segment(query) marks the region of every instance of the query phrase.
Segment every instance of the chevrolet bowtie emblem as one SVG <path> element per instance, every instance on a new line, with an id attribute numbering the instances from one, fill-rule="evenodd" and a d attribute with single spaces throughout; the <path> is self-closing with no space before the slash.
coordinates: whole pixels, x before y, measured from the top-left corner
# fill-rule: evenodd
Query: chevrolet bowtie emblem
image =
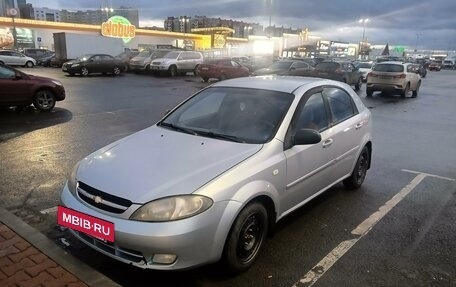
<path id="1" fill-rule="evenodd" d="M 99 196 L 95 196 L 93 199 L 95 202 L 96 203 L 98 204 L 103 202 L 103 199 Z"/>

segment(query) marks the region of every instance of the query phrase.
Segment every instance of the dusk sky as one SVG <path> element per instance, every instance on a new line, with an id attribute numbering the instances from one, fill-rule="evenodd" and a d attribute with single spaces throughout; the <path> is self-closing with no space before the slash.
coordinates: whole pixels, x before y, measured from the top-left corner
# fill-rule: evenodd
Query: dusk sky
<path id="1" fill-rule="evenodd" d="M 456 0 L 307 0 L 213 0 L 207 1 L 197 0 L 73 0 L 28 0 L 33 6 L 59 9 L 78 10 L 96 9 L 107 6 L 115 8 L 122 6 L 128 6 L 139 9 L 140 26 L 163 26 L 163 21 L 169 16 L 192 16 L 196 15 L 244 21 L 268 25 L 271 10 L 272 25 L 299 28 L 308 27 L 311 35 L 319 36 L 327 40 L 356 42 L 361 41 L 364 26 L 357 21 L 362 18 L 370 18 L 365 27 L 365 34 L 369 42 L 376 44 L 404 45 L 414 48 L 418 45 L 418 49 L 445 50 L 456 50 Z M 273 2 L 270 10 L 269 2 Z"/>

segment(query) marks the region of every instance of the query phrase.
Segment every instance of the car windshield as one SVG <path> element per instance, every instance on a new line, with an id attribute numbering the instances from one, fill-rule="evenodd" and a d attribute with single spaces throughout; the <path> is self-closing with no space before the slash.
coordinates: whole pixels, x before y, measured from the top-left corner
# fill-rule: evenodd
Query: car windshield
<path id="1" fill-rule="evenodd" d="M 404 69 L 403 65 L 397 64 L 378 64 L 374 66 L 373 71 L 384 72 L 403 72 L 404 70 Z"/>
<path id="2" fill-rule="evenodd" d="M 179 57 L 180 52 L 171 52 L 167 53 L 167 54 L 163 56 L 163 58 L 170 59 L 177 59 L 178 55 Z"/>
<path id="3" fill-rule="evenodd" d="M 267 90 L 226 87 L 213 87 L 204 90 L 181 105 L 161 122 L 157 125 L 167 128 L 200 136 L 210 137 L 237 142 L 261 144 L 271 140 L 274 135 L 293 100 L 294 95 L 281 92 Z"/>
<path id="4" fill-rule="evenodd" d="M 154 51 L 148 50 L 144 50 L 140 52 L 137 56 L 138 57 L 142 57 L 146 58 L 144 57 L 149 57 L 152 53 Z"/>
<path id="5" fill-rule="evenodd" d="M 370 69 L 372 68 L 372 63 L 360 63 L 356 66 L 359 68 L 363 68 Z"/>
<path id="6" fill-rule="evenodd" d="M 164 50 L 162 51 L 155 51 L 151 56 L 152 59 L 162 58 L 167 54 L 170 52 L 168 50 Z"/>
<path id="7" fill-rule="evenodd" d="M 91 54 L 85 54 L 87 55 L 83 55 L 78 58 L 77 59 L 77 60 L 84 61 L 88 60 L 88 59 L 94 55 Z"/>
<path id="8" fill-rule="evenodd" d="M 289 69 L 293 62 L 285 61 L 279 61 L 274 63 L 267 68 L 271 69 Z"/>
<path id="9" fill-rule="evenodd" d="M 318 63 L 315 67 L 316 70 L 325 71 L 333 71 L 339 68 L 340 66 L 340 64 L 335 62 L 320 62 L 322 63 Z"/>

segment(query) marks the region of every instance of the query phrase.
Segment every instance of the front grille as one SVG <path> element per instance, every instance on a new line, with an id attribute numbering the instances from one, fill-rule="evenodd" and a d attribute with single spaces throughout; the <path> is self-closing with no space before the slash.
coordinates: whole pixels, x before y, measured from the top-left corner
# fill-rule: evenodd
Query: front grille
<path id="1" fill-rule="evenodd" d="M 132 205 L 131 201 L 126 199 L 109 194 L 94 188 L 82 182 L 78 182 L 78 186 L 77 191 L 80 198 L 89 204 L 97 208 L 110 212 L 119 214 L 124 212 L 126 210 Z"/>
<path id="2" fill-rule="evenodd" d="M 94 246 L 106 252 L 122 259 L 141 264 L 142 263 L 144 264 L 146 261 L 142 253 L 138 251 L 133 250 L 116 246 L 112 243 L 103 241 L 78 231 L 73 231 L 77 236 L 87 244 Z"/>
<path id="3" fill-rule="evenodd" d="M 162 63 L 160 62 L 152 62 L 153 65 L 160 65 Z"/>

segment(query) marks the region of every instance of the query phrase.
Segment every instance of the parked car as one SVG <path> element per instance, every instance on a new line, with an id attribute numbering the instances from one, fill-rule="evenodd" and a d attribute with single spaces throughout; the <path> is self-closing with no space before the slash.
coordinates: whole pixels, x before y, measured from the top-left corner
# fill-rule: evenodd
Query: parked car
<path id="1" fill-rule="evenodd" d="M 345 61 L 335 62 L 337 61 L 324 61 L 319 63 L 311 70 L 306 70 L 298 69 L 292 72 L 291 75 L 324 78 L 338 81 L 343 82 L 349 85 L 354 85 L 356 90 L 358 90 L 361 88 L 363 81 L 362 72 L 357 69 L 351 62 Z"/>
<path id="2" fill-rule="evenodd" d="M 279 220 L 341 181 L 349 188 L 357 189 L 361 186 L 371 165 L 372 139 L 371 114 L 354 91 L 342 83 L 324 79 L 291 77 L 245 77 L 218 82 L 198 92 L 175 108 L 155 125 L 111 144 L 86 157 L 75 166 L 60 196 L 62 205 L 58 207 L 57 215 L 59 224 L 67 227 L 80 240 L 98 251 L 119 261 L 143 268 L 166 270 L 184 269 L 223 260 L 231 271 L 244 271 L 253 264 L 266 239 L 266 235 Z"/>
<path id="3" fill-rule="evenodd" d="M 130 70 L 130 66 L 129 64 L 131 59 L 138 55 L 139 53 L 139 51 L 129 50 L 127 50 L 115 56 L 115 58 L 122 62 L 124 66 L 124 71 L 128 71 Z"/>
<path id="4" fill-rule="evenodd" d="M 232 57 L 231 59 L 244 66 L 248 68 L 250 72 L 253 72 L 254 70 L 254 64 L 250 58 L 246 56 L 240 56 L 238 57 Z"/>
<path id="5" fill-rule="evenodd" d="M 2 91 L 0 94 L 0 106 L 7 107 L 15 106 L 24 107 L 34 104 L 35 108 L 41 111 L 50 111 L 54 108 L 56 101 L 61 101 L 65 99 L 65 91 L 61 82 L 53 79 L 29 75 L 11 67 L 1 64 L 0 65 L 0 90 Z"/>
<path id="6" fill-rule="evenodd" d="M 368 74 L 366 89 L 366 93 L 367 97 L 372 97 L 373 93 L 376 91 L 395 93 L 399 93 L 402 97 L 406 97 L 411 90 L 412 92 L 412 97 L 417 97 L 421 83 L 421 77 L 411 69 L 413 64 L 400 62 L 390 61 L 392 62 L 383 62 L 375 65 L 372 72 Z"/>
<path id="7" fill-rule="evenodd" d="M 427 74 L 427 70 L 424 65 L 415 63 L 414 63 L 410 65 L 409 66 L 410 71 L 414 72 L 418 74 L 423 78 L 425 78 Z"/>
<path id="8" fill-rule="evenodd" d="M 21 53 L 15 51 L 9 50 L 0 50 L 0 64 L 5 64 L 11 66 L 21 66 L 25 67 L 30 68 L 34 67 L 36 64 L 36 60 Z"/>
<path id="9" fill-rule="evenodd" d="M 37 65 L 40 65 L 42 59 L 51 59 L 49 58 L 56 54 L 52 51 L 46 49 L 32 48 L 26 48 L 22 50 L 22 53 L 27 56 L 35 59 L 37 63 Z"/>
<path id="10" fill-rule="evenodd" d="M 429 71 L 440 71 L 441 69 L 441 64 L 435 61 L 432 61 L 429 65 L 428 67 Z"/>
<path id="11" fill-rule="evenodd" d="M 122 62 L 115 58 L 110 55 L 104 54 L 95 54 L 91 55 L 84 55 L 75 60 L 68 61 L 62 65 L 62 71 L 67 73 L 71 75 L 79 74 L 82 76 L 86 76 L 92 73 L 100 73 L 104 74 L 111 73 L 117 76 L 124 70 L 124 66 Z"/>
<path id="12" fill-rule="evenodd" d="M 161 58 L 157 58 L 152 61 L 151 69 L 154 73 L 158 74 L 167 73 L 172 77 L 189 72 L 193 72 L 196 76 L 197 72 L 197 68 L 203 61 L 203 56 L 201 52 L 191 51 L 171 51 Z"/>
<path id="13" fill-rule="evenodd" d="M 61 68 L 66 61 L 67 63 L 67 60 L 65 59 L 60 59 L 55 56 L 51 58 L 50 62 L 50 66 L 52 67 Z"/>
<path id="14" fill-rule="evenodd" d="M 250 73 L 248 68 L 229 58 L 216 58 L 212 59 L 206 59 L 203 63 L 198 66 L 197 73 L 203 80 L 204 82 L 208 82 L 209 78 L 215 78 L 219 80 L 223 80 L 232 78 L 243 77 L 247 77 Z"/>
<path id="15" fill-rule="evenodd" d="M 144 50 L 142 51 L 136 56 L 130 60 L 130 69 L 135 72 L 144 72 L 149 73 L 151 69 L 150 68 L 151 63 L 154 59 L 161 58 L 167 54 L 168 53 L 172 51 L 173 50 L 165 49 L 154 49 L 152 50 Z"/>
<path id="16" fill-rule="evenodd" d="M 37 65 L 40 65 L 44 67 L 48 67 L 51 66 L 52 59 L 56 58 L 55 57 L 55 53 L 52 53 L 48 55 L 48 56 L 40 58 L 41 59 L 37 60 Z"/>
<path id="17" fill-rule="evenodd" d="M 356 66 L 361 73 L 362 73 L 363 81 L 366 81 L 367 79 L 367 74 L 371 72 L 372 70 L 373 62 L 371 61 L 367 62 L 359 62 Z"/>
<path id="18" fill-rule="evenodd" d="M 276 62 L 275 62 L 266 68 L 264 68 L 254 71 L 253 74 L 254 76 L 267 75 L 291 75 L 293 71 L 299 69 L 306 70 L 311 70 L 313 69 L 311 65 L 303 61 L 293 60 L 281 60 Z"/>

